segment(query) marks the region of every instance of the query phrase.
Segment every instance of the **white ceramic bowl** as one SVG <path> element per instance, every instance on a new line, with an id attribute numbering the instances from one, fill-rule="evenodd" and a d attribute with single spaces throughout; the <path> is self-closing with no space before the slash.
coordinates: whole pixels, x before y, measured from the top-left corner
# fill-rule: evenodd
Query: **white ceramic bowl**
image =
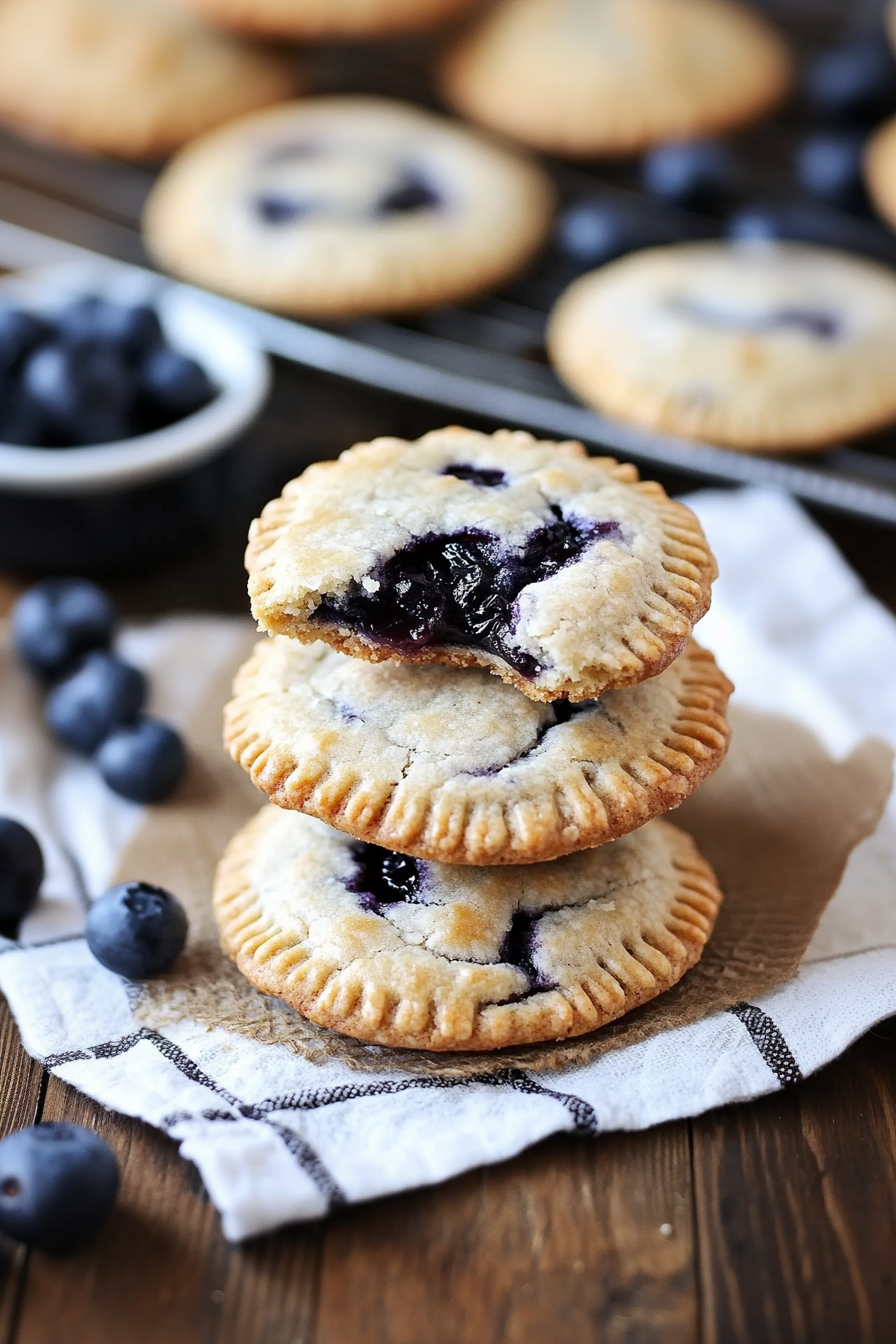
<path id="1" fill-rule="evenodd" d="M 23 447 L 0 442 L 0 493 L 67 496 L 121 491 L 183 472 L 222 451 L 254 420 L 266 399 L 270 383 L 269 360 L 253 339 L 199 292 L 144 271 L 111 262 L 73 261 L 17 273 L 0 279 L 0 301 L 37 312 L 51 312 L 88 293 L 123 303 L 150 303 L 156 308 L 169 346 L 199 361 L 220 392 L 205 408 L 165 428 L 133 438 L 96 445 L 61 449 Z"/>

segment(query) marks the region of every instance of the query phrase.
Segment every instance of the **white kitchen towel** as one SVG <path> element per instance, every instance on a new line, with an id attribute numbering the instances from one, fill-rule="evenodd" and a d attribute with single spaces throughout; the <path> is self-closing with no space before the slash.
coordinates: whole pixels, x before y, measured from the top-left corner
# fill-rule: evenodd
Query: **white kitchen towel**
<path id="1" fill-rule="evenodd" d="M 160 1032 L 140 1026 L 132 1014 L 126 983 L 96 964 L 79 935 L 87 893 L 102 893 L 144 813 L 110 796 L 89 766 L 55 749 L 41 726 L 39 696 L 7 654 L 0 672 L 0 813 L 18 817 L 37 831 L 49 862 L 42 901 L 22 928 L 22 943 L 0 946 L 0 980 L 28 1049 L 57 1075 L 114 1110 L 141 1117 L 179 1140 L 183 1155 L 197 1164 L 229 1238 L 240 1240 L 290 1221 L 317 1218 L 336 1206 L 442 1180 L 477 1165 L 504 1160 L 552 1132 L 638 1129 L 773 1091 L 820 1068 L 880 1019 L 896 1012 L 896 804 L 892 798 L 877 831 L 857 848 L 795 980 L 751 1003 L 549 1074 L 510 1068 L 478 1079 L 422 1075 L 393 1065 L 360 1074 L 338 1058 L 315 1063 L 284 1048 L 184 1019 Z M 788 715 L 808 725 L 838 759 L 871 734 L 896 745 L 896 621 L 866 593 L 828 540 L 791 500 L 768 491 L 703 492 L 690 500 L 703 522 L 721 566 L 712 609 L 698 632 L 737 684 L 740 704 Z M 151 673 L 155 711 L 183 725 L 245 637 L 245 624 L 209 617 L 178 617 L 123 635 L 121 652 Z"/>

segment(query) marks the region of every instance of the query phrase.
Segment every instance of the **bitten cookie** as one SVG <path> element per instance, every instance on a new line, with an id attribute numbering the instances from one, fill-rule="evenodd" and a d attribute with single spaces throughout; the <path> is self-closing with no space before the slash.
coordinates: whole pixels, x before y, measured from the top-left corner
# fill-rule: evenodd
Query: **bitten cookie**
<path id="1" fill-rule="evenodd" d="M 308 40 L 364 38 L 425 29 L 449 20 L 470 9 L 479 0 L 182 0 L 213 23 L 260 36 Z"/>
<path id="2" fill-rule="evenodd" d="M 370 98 L 337 97 L 284 105 L 244 119 L 203 138 L 183 151 L 164 171 L 149 199 L 144 221 L 147 247 L 163 267 L 189 280 L 257 304 L 309 317 L 334 318 L 419 309 L 464 298 L 505 280 L 532 256 L 550 228 L 553 192 L 545 173 L 527 160 L 446 119 L 406 104 Z"/>
<path id="3" fill-rule="evenodd" d="M 84 149 L 129 158 L 164 156 L 206 130 L 240 114 L 295 94 L 300 84 L 294 60 L 256 49 L 209 30 L 175 4 L 154 0 L 25 0 L 2 0 L 0 7 L 0 117 L 17 126 Z"/>
<path id="4" fill-rule="evenodd" d="M 896 417 L 896 277 L 888 268 L 841 253 L 794 243 L 731 244 L 708 242 L 655 249 L 631 255 L 578 279 L 560 299 L 550 319 L 548 347 L 556 371 L 584 401 L 613 416 L 681 436 L 698 438 L 746 451 L 810 450 L 887 425 Z"/>
<path id="5" fill-rule="evenodd" d="M 716 566 L 696 517 L 653 482 L 639 482 L 635 467 L 588 456 L 580 443 L 539 442 L 525 432 L 500 431 L 492 435 L 451 427 L 410 442 L 388 437 L 347 450 L 336 462 L 316 463 L 284 489 L 252 525 L 246 558 L 253 614 L 264 629 L 309 643 L 319 639 L 356 657 L 485 667 L 536 700 L 592 699 L 608 688 L 637 683 L 662 671 L 682 650 L 694 625 L 708 608 Z"/>
<path id="6" fill-rule="evenodd" d="M 453 47 L 441 70 L 441 85 L 449 101 L 463 115 L 536 148 L 570 156 L 630 155 L 659 142 L 724 131 L 761 115 L 785 94 L 791 79 L 791 61 L 783 41 L 759 15 L 727 0 L 504 0 Z"/>
<path id="7" fill-rule="evenodd" d="M 321 644 L 306 646 L 279 636 L 262 641 L 237 677 L 233 700 L 225 712 L 225 743 L 259 788 L 281 807 L 304 811 L 362 840 L 430 860 L 481 865 L 539 862 L 614 840 L 685 800 L 722 762 L 730 736 L 725 711 L 731 687 L 709 653 L 691 641 L 678 659 L 660 675 L 634 687 L 604 693 L 598 701 L 537 703 L 483 671 L 386 663 L 374 665 L 342 655 Z"/>
<path id="8" fill-rule="evenodd" d="M 698 961 L 714 924 L 721 898 L 714 876 L 687 835 L 657 820 L 615 843 L 545 864 L 491 869 L 431 864 L 357 842 L 305 815 L 268 806 L 233 839 L 219 865 L 213 903 L 223 946 L 249 981 L 262 991 L 280 997 L 312 1021 L 345 1034 L 383 1045 L 434 1050 L 483 1050 L 579 1035 L 606 1024 L 671 987 Z"/>

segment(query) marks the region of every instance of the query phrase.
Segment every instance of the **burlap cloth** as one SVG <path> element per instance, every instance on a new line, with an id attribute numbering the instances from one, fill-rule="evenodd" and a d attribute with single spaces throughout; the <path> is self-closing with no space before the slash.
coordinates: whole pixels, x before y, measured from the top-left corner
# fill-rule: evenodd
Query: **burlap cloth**
<path id="1" fill-rule="evenodd" d="M 188 947 L 170 974 L 140 986 L 131 1003 L 139 1023 L 162 1031 L 185 1017 L 259 1041 L 275 1042 L 315 1062 L 335 1057 L 355 1069 L 375 1072 L 387 1066 L 459 1078 L 515 1067 L 541 1071 L 581 1063 L 761 995 L 795 975 L 822 913 L 839 885 L 850 851 L 876 827 L 891 787 L 892 751 L 883 742 L 868 739 L 844 761 L 834 761 L 810 730 L 791 719 L 746 708 L 732 708 L 733 745 L 720 771 L 671 816 L 675 823 L 690 832 L 716 872 L 725 897 L 716 929 L 700 962 L 673 990 L 593 1034 L 569 1040 L 484 1054 L 434 1054 L 365 1045 L 309 1023 L 288 1006 L 253 989 L 219 949 L 209 898 L 214 867 L 229 837 L 266 801 L 221 750 L 221 711 L 235 668 L 225 668 L 187 730 L 195 758 L 189 780 L 171 804 L 150 811 L 120 859 L 116 880 L 147 876 L 178 893 L 189 911 L 191 931 Z M 236 666 L 257 637 L 249 630 Z"/>

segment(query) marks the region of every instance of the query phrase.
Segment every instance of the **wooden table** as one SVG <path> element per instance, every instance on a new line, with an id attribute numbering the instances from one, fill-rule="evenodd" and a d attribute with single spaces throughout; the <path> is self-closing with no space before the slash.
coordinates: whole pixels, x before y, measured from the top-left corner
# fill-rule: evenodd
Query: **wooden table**
<path id="1" fill-rule="evenodd" d="M 770 1098 L 637 1134 L 551 1138 L 509 1163 L 467 1174 L 443 1185 L 338 1212 L 324 1224 L 296 1227 L 236 1248 L 227 1244 L 193 1167 L 179 1158 L 174 1144 L 142 1123 L 109 1114 L 45 1072 L 23 1052 L 5 1006 L 0 1011 L 0 1131 L 43 1119 L 69 1119 L 96 1128 L 112 1144 L 122 1168 L 122 1189 L 115 1212 L 93 1247 L 66 1261 L 4 1245 L 0 1286 L 0 1344 L 546 1344 L 568 1339 L 578 1344 L 852 1343 L 896 1340 L 896 1026 L 881 1025 L 822 1073 Z M 280 368 L 274 396 L 261 423 L 233 456 L 230 500 L 217 537 L 190 559 L 112 586 L 125 611 L 139 616 L 176 608 L 246 611 L 241 552 L 247 519 L 307 461 L 379 432 L 415 435 L 442 422 L 439 413 Z M 826 521 L 851 561 L 883 599 L 896 609 L 893 533 Z M 0 605 L 8 605 L 22 580 L 0 576 Z"/>

